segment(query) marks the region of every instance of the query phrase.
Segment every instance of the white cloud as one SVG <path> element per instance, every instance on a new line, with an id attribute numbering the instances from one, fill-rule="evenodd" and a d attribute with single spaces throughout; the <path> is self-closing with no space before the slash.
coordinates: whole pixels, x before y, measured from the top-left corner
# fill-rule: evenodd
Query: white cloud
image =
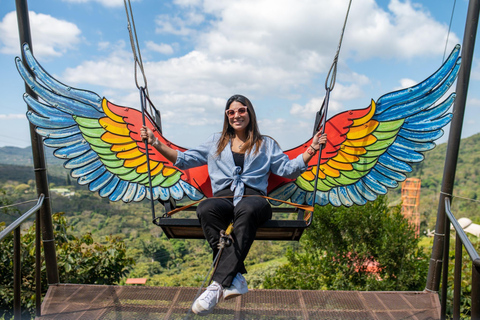
<path id="1" fill-rule="evenodd" d="M 30 11 L 29 13 L 33 44 L 33 49 L 37 57 L 57 57 L 63 55 L 67 50 L 73 48 L 80 40 L 79 38 L 81 33 L 80 29 L 73 23 L 63 20 L 57 19 L 49 15 L 34 12 Z M 6 54 L 18 54 L 19 50 L 19 42 L 16 12 L 9 12 L 0 23 L 0 52 Z"/>
<path id="2" fill-rule="evenodd" d="M 160 15 L 156 17 L 155 22 L 156 26 L 155 32 L 162 34 L 171 34 L 181 36 L 188 36 L 196 33 L 195 25 L 196 26 L 204 21 L 204 17 L 202 15 L 192 12 L 188 12 L 184 15 L 187 17 L 183 18 L 176 16 L 172 16 L 165 14 Z"/>
<path id="3" fill-rule="evenodd" d="M 147 49 L 167 55 L 172 55 L 174 52 L 174 50 L 172 46 L 167 44 L 161 43 L 162 44 L 157 44 L 152 41 L 147 41 L 146 44 Z"/>
<path id="4" fill-rule="evenodd" d="M 124 4 L 124 0 L 63 0 L 61 1 L 72 3 L 78 3 L 80 4 L 92 2 L 96 2 L 106 7 L 114 7 L 123 6 Z M 132 2 L 136 1 L 137 0 L 132 0 Z"/>
<path id="5" fill-rule="evenodd" d="M 26 119 L 26 115 L 24 114 L 0 114 L 0 120 L 4 120 L 21 119 Z"/>
<path id="6" fill-rule="evenodd" d="M 434 54 L 443 54 L 448 29 L 448 25 L 437 22 L 420 4 L 413 4 L 409 1 L 391 0 L 388 7 L 389 11 L 385 11 L 378 7 L 374 0 L 365 0 L 352 3 L 351 17 L 348 23 L 344 42 L 345 46 L 356 59 L 364 59 L 378 57 L 384 59 L 393 58 L 408 59 L 419 56 L 426 56 Z M 461 40 L 454 34 L 450 34 L 449 41 L 449 49 Z"/>
<path id="7" fill-rule="evenodd" d="M 418 84 L 418 82 L 412 79 L 405 78 L 400 80 L 400 86 L 395 88 L 394 90 L 399 90 L 407 88 L 412 87 Z"/>

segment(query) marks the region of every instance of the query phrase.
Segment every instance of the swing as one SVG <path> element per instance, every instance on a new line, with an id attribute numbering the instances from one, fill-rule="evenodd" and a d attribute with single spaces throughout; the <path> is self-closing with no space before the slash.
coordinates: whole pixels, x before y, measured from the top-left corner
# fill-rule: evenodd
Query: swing
<path id="1" fill-rule="evenodd" d="M 26 116 L 37 132 L 44 137 L 43 144 L 54 149 L 55 157 L 65 160 L 64 165 L 79 184 L 111 201 L 138 202 L 147 199 L 151 200 L 153 223 L 163 229 L 168 238 L 204 238 L 197 219 L 173 218 L 171 213 L 178 211 L 177 202 L 188 198 L 194 204 L 203 198 L 213 196 L 206 166 L 191 169 L 179 170 L 155 149 L 142 140 L 140 133 L 142 122 L 151 128 L 156 128 L 155 137 L 176 150 L 185 151 L 186 149 L 172 143 L 162 135 L 160 114 L 150 101 L 142 61 L 137 54 L 129 21 L 130 38 L 135 61 L 135 81 L 141 97 L 142 111 L 115 104 L 91 91 L 70 87 L 53 78 L 38 62 L 27 44 L 22 45 L 24 60 L 16 58 L 16 66 L 25 83 L 41 100 L 25 94 L 24 99 L 31 109 Z M 309 161 L 307 170 L 294 181 L 270 175 L 267 193 L 275 215 L 279 213 L 293 213 L 297 219 L 279 220 L 275 217 L 261 226 L 257 233 L 257 239 L 272 240 L 299 240 L 303 232 L 312 222 L 312 205 L 360 206 L 393 188 L 406 179 L 406 173 L 411 171 L 410 164 L 424 161 L 422 153 L 435 147 L 434 141 L 443 136 L 442 128 L 450 122 L 452 115 L 448 111 L 455 98 L 455 94 L 442 98 L 454 82 L 460 67 L 460 46 L 456 46 L 440 68 L 422 82 L 414 86 L 385 94 L 362 109 L 345 111 L 326 120 L 329 98 L 335 83 L 338 56 L 348 15 L 348 11 L 335 57 L 325 82 L 325 99 L 315 119 L 314 133 L 320 130 L 328 133 L 328 143 Z M 291 159 L 304 152 L 311 143 L 311 139 L 284 153 Z M 157 217 L 154 200 L 159 200 L 168 214 Z M 141 71 L 146 87 L 141 87 L 137 81 L 137 66 Z M 286 200 L 298 205 L 295 209 L 279 207 Z M 184 209 L 192 212 L 193 205 Z M 147 102 L 151 109 L 146 112 Z"/>
<path id="2" fill-rule="evenodd" d="M 313 218 L 313 206 L 307 211 L 294 203 L 289 203 L 296 208 L 289 208 L 272 206 L 272 219 L 267 221 L 257 229 L 255 240 L 276 240 L 299 241 L 305 229 L 311 225 Z M 176 205 L 176 201 L 172 198 L 167 201 L 158 200 L 163 206 L 166 213 L 162 216 L 156 217 L 153 197 L 151 197 L 152 220 L 155 225 L 161 227 L 166 236 L 170 239 L 205 239 L 203 230 L 198 219 L 186 218 L 173 218 L 171 213 L 183 211 L 196 211 L 196 206 L 189 205 L 182 208 L 178 209 Z M 127 17 L 129 34 L 135 63 L 135 76 L 137 64 L 142 74 L 145 87 L 139 86 L 136 75 L 135 79 L 137 87 L 140 91 L 142 112 L 142 117 L 143 125 L 146 124 L 145 118 L 148 117 L 151 124 L 153 124 L 158 132 L 162 133 L 161 120 L 161 115 L 150 100 L 148 96 L 148 92 L 146 88 L 146 77 L 143 68 L 140 51 L 138 44 L 132 10 L 129 2 L 129 8 L 125 0 L 125 6 Z M 321 109 L 317 112 L 314 126 L 313 135 L 320 130 L 324 132 L 330 92 L 333 88 L 335 83 L 338 58 L 351 4 L 350 0 L 335 57 L 326 79 L 325 84 L 326 93 Z M 313 190 L 317 190 L 318 176 L 319 172 L 322 147 L 320 146 L 317 162 L 314 186 Z M 145 140 L 145 146 L 149 178 L 150 190 L 152 190 L 152 182 L 149 157 L 149 151 L 148 144 Z M 296 219 L 274 219 L 274 215 L 281 213 L 296 214 Z M 156 114 L 154 118 L 146 109 L 147 103 L 150 110 Z M 275 201 L 286 202 L 276 199 L 270 199 Z"/>

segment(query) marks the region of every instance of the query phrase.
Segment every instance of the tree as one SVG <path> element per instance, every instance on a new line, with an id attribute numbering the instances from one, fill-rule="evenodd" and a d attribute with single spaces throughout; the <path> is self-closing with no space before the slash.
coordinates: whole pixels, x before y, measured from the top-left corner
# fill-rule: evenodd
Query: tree
<path id="1" fill-rule="evenodd" d="M 64 213 L 57 213 L 53 215 L 54 231 L 57 247 L 57 255 L 60 280 L 63 283 L 100 284 L 117 284 L 128 272 L 134 261 L 126 255 L 126 250 L 124 242 L 118 238 L 112 237 L 105 237 L 105 244 L 95 243 L 90 233 L 88 233 L 80 237 L 71 236 L 68 232 L 71 228 L 67 225 Z M 21 267 L 22 283 L 21 287 L 22 309 L 22 318 L 34 317 L 35 289 L 35 225 L 21 234 Z M 13 315 L 13 234 L 11 233 L 2 242 L 2 250 L 0 250 L 0 297 L 0 318 L 4 317 L 9 320 Z M 42 294 L 46 293 L 47 285 L 45 269 L 43 265 L 42 270 Z M 4 229 L 1 224 L 0 229 Z"/>
<path id="2" fill-rule="evenodd" d="M 326 206 L 316 208 L 313 222 L 302 238 L 300 249 L 295 252 L 291 250 L 287 253 L 288 263 L 278 268 L 272 275 L 267 275 L 264 284 L 265 288 L 332 290 L 423 290 L 428 269 L 428 257 L 418 245 L 419 239 L 415 237 L 415 230 L 401 214 L 401 206 L 387 207 L 387 197 L 381 196 L 375 201 L 369 202 L 363 206 L 341 207 Z"/>

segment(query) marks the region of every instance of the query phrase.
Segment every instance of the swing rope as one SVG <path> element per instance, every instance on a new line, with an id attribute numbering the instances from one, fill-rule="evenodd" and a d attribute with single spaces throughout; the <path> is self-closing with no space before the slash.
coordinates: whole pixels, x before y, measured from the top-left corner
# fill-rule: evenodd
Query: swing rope
<path id="1" fill-rule="evenodd" d="M 314 134 L 321 130 L 322 134 L 325 132 L 325 126 L 328 110 L 329 101 L 330 97 L 330 93 L 333 89 L 335 85 L 337 73 L 337 68 L 338 60 L 343 40 L 345 30 L 352 2 L 352 0 L 350 0 L 347 10 L 336 53 L 334 57 L 333 62 L 328 72 L 325 82 L 325 89 L 326 91 L 324 100 L 320 109 L 318 113 L 320 116 L 318 123 L 318 125 L 314 130 Z M 316 202 L 316 196 L 318 184 L 318 179 L 320 168 L 321 156 L 323 148 L 323 144 L 319 146 L 318 154 L 316 170 L 314 186 L 313 193 L 314 191 L 313 206 Z"/>
<path id="2" fill-rule="evenodd" d="M 456 4 L 456 0 L 454 0 L 454 5 L 453 3 L 452 11 L 450 19 L 449 26 L 446 39 L 444 51 L 442 61 L 442 65 L 445 60 L 445 58 L 448 42 L 451 29 L 454 13 Z"/>
<path id="3" fill-rule="evenodd" d="M 127 17 L 127 21 L 128 25 L 127 24 L 131 46 L 132 52 L 134 57 L 135 71 L 135 83 L 138 89 L 142 88 L 140 87 L 138 80 L 137 67 L 139 68 L 142 74 L 144 83 L 144 87 L 148 94 L 147 85 L 147 81 L 143 66 L 143 62 L 141 56 L 140 48 L 138 43 L 138 39 L 131 5 L 130 0 L 128 0 L 124 0 L 124 4 Z M 127 1 L 129 2 L 127 7 Z M 133 32 L 131 31 L 133 26 Z M 138 50 L 138 55 L 137 53 Z"/>

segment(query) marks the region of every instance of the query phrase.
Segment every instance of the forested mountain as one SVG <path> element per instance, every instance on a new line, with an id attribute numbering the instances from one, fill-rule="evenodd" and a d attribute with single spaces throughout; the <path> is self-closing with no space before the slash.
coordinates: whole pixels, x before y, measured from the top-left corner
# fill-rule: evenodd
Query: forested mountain
<path id="1" fill-rule="evenodd" d="M 149 285 L 177 285 L 196 286 L 200 284 L 211 262 L 210 250 L 204 240 L 167 240 L 160 228 L 151 223 L 150 203 L 145 200 L 139 203 L 110 202 L 96 193 L 92 193 L 84 186 L 79 186 L 63 167 L 62 161 L 53 157 L 50 150 L 47 151 L 48 177 L 51 189 L 51 204 L 54 212 L 64 212 L 68 222 L 79 236 L 90 232 L 97 241 L 105 241 L 105 237 L 117 236 L 125 240 L 130 255 L 137 263 L 128 277 L 149 277 Z M 480 224 L 480 211 L 477 200 L 480 195 L 480 170 L 477 166 L 480 162 L 480 133 L 462 140 L 455 184 L 452 210 L 457 217 L 468 217 Z M 6 205 L 3 199 L 15 203 L 36 199 L 36 193 L 32 157 L 30 148 L 3 147 L 0 151 L 0 204 Z M 428 229 L 434 229 L 445 156 L 447 148 L 447 144 L 441 144 L 434 149 L 425 153 L 425 161 L 418 165 L 414 165 L 409 177 L 421 178 L 422 182 L 420 205 L 422 232 Z M 285 261 L 283 257 L 288 248 L 298 248 L 298 243 L 286 242 L 256 241 L 246 262 L 249 267 L 249 283 L 254 287 L 261 284 L 265 276 Z M 18 212 L 4 210 L 0 212 L 0 222 L 10 223 L 21 212 L 26 212 L 33 204 L 28 203 L 18 207 Z M 388 191 L 388 202 L 392 204 L 401 202 L 401 187 Z M 156 209 L 160 215 L 163 208 L 158 203 Z M 64 190 L 70 191 L 67 195 Z"/>

